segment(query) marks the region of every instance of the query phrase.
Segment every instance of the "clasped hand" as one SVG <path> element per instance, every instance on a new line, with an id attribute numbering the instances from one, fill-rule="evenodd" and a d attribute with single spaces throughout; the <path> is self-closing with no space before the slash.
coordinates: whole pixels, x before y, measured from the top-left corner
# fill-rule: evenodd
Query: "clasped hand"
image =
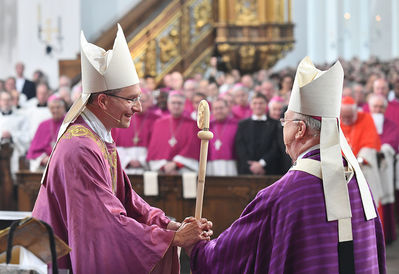
<path id="1" fill-rule="evenodd" d="M 173 240 L 172 245 L 177 246 L 183 247 L 190 256 L 191 250 L 198 241 L 203 240 L 209 241 L 213 233 L 212 228 L 213 224 L 205 218 L 201 218 L 200 220 L 197 220 L 193 217 L 187 217 L 182 223 L 176 232 Z"/>

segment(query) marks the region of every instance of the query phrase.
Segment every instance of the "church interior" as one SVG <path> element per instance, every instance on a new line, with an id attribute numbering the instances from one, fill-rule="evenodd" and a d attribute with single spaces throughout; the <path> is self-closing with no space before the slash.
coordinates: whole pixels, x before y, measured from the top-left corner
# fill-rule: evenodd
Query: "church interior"
<path id="1" fill-rule="evenodd" d="M 285 127 L 299 121 L 287 119 L 286 112 L 290 111 L 290 100 L 297 84 L 297 65 L 307 55 L 323 73 L 339 61 L 343 69 L 342 98 L 338 123 L 369 185 L 383 230 L 386 254 L 386 273 L 399 274 L 399 0 L 351 0 L 324 1 L 308 0 L 75 0 L 0 0 L 0 270 L 6 258 L 8 227 L 16 220 L 31 216 L 51 159 L 60 138 L 59 132 L 64 120 L 85 94 L 84 58 L 91 59 L 81 45 L 97 46 L 108 59 L 103 66 L 108 66 L 116 55 L 117 41 L 122 29 L 138 79 L 141 94 L 136 98 L 127 98 L 111 93 L 115 100 L 139 101 L 141 113 L 135 113 L 126 128 L 113 128 L 108 133 L 117 150 L 114 154 L 108 155 L 110 178 L 115 182 L 117 176 L 112 169 L 117 163 L 130 182 L 132 188 L 146 203 L 163 211 L 171 220 L 182 222 L 188 216 L 196 216 L 201 182 L 205 182 L 201 202 L 201 214 L 213 223 L 213 240 L 229 228 L 261 191 L 279 181 L 295 165 L 286 149 Z M 180 255 L 180 273 L 190 273 L 190 259 L 183 250 Z M 56 239 L 57 250 L 66 255 L 68 247 Z M 122 119 L 106 112 L 109 120 L 122 124 Z M 79 171 L 68 174 L 73 181 L 80 176 Z"/>

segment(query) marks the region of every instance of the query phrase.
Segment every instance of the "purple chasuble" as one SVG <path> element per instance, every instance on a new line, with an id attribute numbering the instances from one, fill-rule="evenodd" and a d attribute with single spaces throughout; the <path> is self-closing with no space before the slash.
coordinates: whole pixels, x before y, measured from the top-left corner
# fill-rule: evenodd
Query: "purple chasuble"
<path id="1" fill-rule="evenodd" d="M 56 235 L 66 242 L 72 249 L 71 253 L 59 259 L 59 267 L 71 269 L 73 273 L 147 273 L 154 269 L 171 273 L 178 273 L 179 269 L 176 248 L 170 246 L 175 232 L 166 229 L 169 221 L 161 210 L 150 206 L 132 190 L 131 185 L 127 176 L 121 167 L 115 144 L 105 143 L 86 124 L 80 116 L 75 123 L 71 124 L 58 143 L 49 164 L 47 176 L 41 188 L 32 213 L 33 217 L 43 220 L 52 226 Z"/>
<path id="2" fill-rule="evenodd" d="M 383 132 L 380 136 L 379 134 L 381 140 L 381 144 L 388 144 L 392 146 L 396 153 L 398 153 L 399 143 L 399 130 L 397 125 L 391 120 L 387 118 L 384 119 L 383 128 Z"/>
<path id="3" fill-rule="evenodd" d="M 318 273 L 338 273 L 338 232 L 337 221 L 327 222 L 323 188 L 321 180 L 302 171 L 289 171 L 279 180 L 272 185 L 260 191 L 255 198 L 244 210 L 240 217 L 216 239 L 209 242 L 201 241 L 193 248 L 191 258 L 191 266 L 194 273 Z M 381 223 L 379 218 L 366 221 L 355 175 L 348 184 L 352 214 L 352 224 L 354 248 L 355 269 L 356 273 L 386 273 L 385 262 L 385 248 Z M 320 161 L 319 150 L 315 150 L 306 154 L 304 158 L 311 158 Z"/>
<path id="4" fill-rule="evenodd" d="M 230 160 L 235 159 L 234 154 L 235 156 L 234 149 L 234 142 L 236 133 L 238 126 L 238 121 L 232 117 L 228 117 L 223 121 L 219 121 L 213 120 L 210 124 L 210 131 L 212 131 L 214 135 L 213 139 L 210 140 L 209 145 L 208 161 L 219 160 Z"/>
<path id="5" fill-rule="evenodd" d="M 160 116 L 152 112 L 147 111 L 146 113 L 141 114 L 135 114 L 132 118 L 129 128 L 116 128 L 112 129 L 112 136 L 115 142 L 117 147 L 148 147 L 154 123 Z"/>
<path id="6" fill-rule="evenodd" d="M 188 158 L 199 160 L 200 139 L 196 136 L 199 130 L 195 121 L 190 118 L 183 115 L 179 118 L 173 118 L 170 114 L 157 120 L 154 125 L 150 143 L 148 149 L 147 161 L 156 160 L 161 160 L 165 159 L 171 161 L 175 155 L 179 155 Z"/>
<path id="7" fill-rule="evenodd" d="M 63 121 L 63 118 L 57 121 L 50 119 L 43 121 L 39 126 L 30 145 L 26 158 L 29 159 L 35 159 L 40 156 L 44 153 L 49 156 L 51 155 L 52 148 L 56 141 L 59 129 Z"/>
<path id="8" fill-rule="evenodd" d="M 247 118 L 251 116 L 252 114 L 252 110 L 251 110 L 249 105 L 248 105 L 244 107 L 239 105 L 236 105 L 232 107 L 232 111 L 234 118 L 235 118 L 239 121 Z"/>

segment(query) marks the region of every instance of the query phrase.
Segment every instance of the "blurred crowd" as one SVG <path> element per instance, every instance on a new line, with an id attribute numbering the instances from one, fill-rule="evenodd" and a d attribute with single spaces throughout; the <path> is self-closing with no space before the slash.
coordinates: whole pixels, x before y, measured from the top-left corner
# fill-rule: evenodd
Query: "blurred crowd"
<path id="1" fill-rule="evenodd" d="M 295 74 L 295 68 L 286 68 L 279 71 L 261 70 L 251 74 L 241 74 L 238 70 L 222 71 L 216 57 L 212 57 L 206 71 L 202 74 L 197 73 L 185 79 L 181 73 L 176 71 L 166 74 L 161 83 L 157 84 L 154 77 L 146 76 L 141 79 L 142 94 L 140 100 L 143 112 L 133 115 L 129 129 L 114 129 L 111 134 L 117 146 L 122 166 L 130 174 L 141 174 L 149 170 L 167 174 L 178 174 L 197 171 L 200 145 L 197 135 L 197 108 L 202 99 L 210 104 L 211 118 L 210 130 L 215 134 L 209 145 L 207 174 L 218 176 L 234 176 L 238 174 L 259 175 L 284 174 L 292 164 L 285 152 L 281 119 L 288 105 Z M 350 60 L 340 60 L 345 72 L 341 113 L 341 127 L 368 180 L 381 215 L 385 220 L 386 238 L 390 241 L 396 238 L 392 219 L 395 201 L 395 192 L 399 187 L 397 154 L 399 147 L 399 59 L 384 61 L 372 58 L 364 62 L 354 58 Z M 16 63 L 14 75 L 0 81 L 0 131 L 1 143 L 10 142 L 14 147 L 11 165 L 13 175 L 21 168 L 28 168 L 32 171 L 40 171 L 45 167 L 57 137 L 58 130 L 66 113 L 81 92 L 80 82 L 74 85 L 68 77 L 62 75 L 55 89 L 50 88 L 45 73 L 37 69 L 30 80 L 24 76 L 24 63 Z M 328 64 L 317 64 L 319 69 L 324 70 Z"/>

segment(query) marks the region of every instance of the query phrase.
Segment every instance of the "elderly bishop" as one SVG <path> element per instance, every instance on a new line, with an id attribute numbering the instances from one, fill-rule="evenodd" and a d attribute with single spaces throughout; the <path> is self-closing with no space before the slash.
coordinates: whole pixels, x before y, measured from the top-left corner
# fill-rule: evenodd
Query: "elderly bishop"
<path id="1" fill-rule="evenodd" d="M 369 188 L 356 160 L 340 130 L 338 121 L 343 81 L 343 70 L 339 61 L 327 71 L 319 71 L 312 63 L 308 57 L 301 61 L 298 67 L 288 109 L 282 121 L 284 128 L 284 141 L 287 152 L 295 163 L 291 169 L 279 180 L 272 185 L 260 191 L 251 203 L 245 208 L 240 217 L 216 239 L 209 242 L 201 241 L 187 250 L 191 255 L 191 266 L 194 273 L 385 273 L 385 253 L 382 229 Z M 341 150 L 345 153 L 342 157 Z"/>

